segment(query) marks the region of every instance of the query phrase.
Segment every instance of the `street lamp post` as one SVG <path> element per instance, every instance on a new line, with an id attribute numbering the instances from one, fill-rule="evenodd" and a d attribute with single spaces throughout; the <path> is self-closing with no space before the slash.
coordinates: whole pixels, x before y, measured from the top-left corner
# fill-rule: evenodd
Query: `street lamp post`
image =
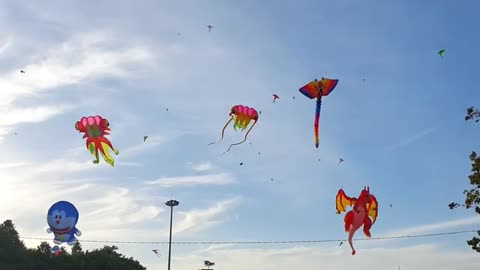
<path id="1" fill-rule="evenodd" d="M 175 200 L 170 200 L 164 203 L 171 208 L 170 223 L 170 228 L 169 245 L 168 264 L 168 270 L 170 270 L 171 256 L 171 252 L 172 234 L 172 230 L 173 212 L 173 207 L 178 206 L 179 204 L 179 202 Z"/>

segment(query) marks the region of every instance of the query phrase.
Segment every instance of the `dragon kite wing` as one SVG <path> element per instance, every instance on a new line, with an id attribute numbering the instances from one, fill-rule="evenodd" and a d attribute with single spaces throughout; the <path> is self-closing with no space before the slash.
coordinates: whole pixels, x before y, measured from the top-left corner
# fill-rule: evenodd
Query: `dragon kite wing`
<path id="1" fill-rule="evenodd" d="M 307 97 L 311 99 L 314 99 L 319 97 L 320 92 L 321 88 L 322 90 L 321 96 L 328 96 L 334 89 L 338 83 L 339 79 L 330 79 L 322 78 L 322 80 L 321 81 L 315 80 L 308 83 L 299 89 L 300 92 Z"/>
<path id="2" fill-rule="evenodd" d="M 375 196 L 370 194 L 370 201 L 367 205 L 367 213 L 369 217 L 370 217 L 372 221 L 372 226 L 375 222 L 378 214 L 378 203 L 375 197 Z"/>
<path id="3" fill-rule="evenodd" d="M 355 203 L 357 199 L 355 197 L 351 197 L 347 196 L 343 190 L 344 189 L 340 189 L 337 193 L 336 198 L 336 213 L 339 214 L 342 212 L 346 212 L 346 208 L 349 206 L 353 206 Z"/>

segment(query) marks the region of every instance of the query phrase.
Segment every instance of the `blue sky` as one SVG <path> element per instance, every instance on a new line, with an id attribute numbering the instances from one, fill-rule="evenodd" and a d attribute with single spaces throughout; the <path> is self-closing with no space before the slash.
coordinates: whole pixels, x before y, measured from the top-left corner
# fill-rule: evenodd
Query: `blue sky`
<path id="1" fill-rule="evenodd" d="M 335 214 L 334 197 L 340 186 L 353 197 L 367 184 L 379 202 L 379 215 L 371 236 L 443 232 L 479 228 L 480 218 L 464 210 L 450 211 L 447 206 L 451 201 L 462 201 L 462 191 L 468 187 L 469 152 L 478 148 L 478 126 L 464 122 L 465 109 L 480 100 L 477 82 L 480 40 L 475 36 L 479 19 L 476 13 L 480 5 L 474 1 L 378 1 L 142 1 L 137 6 L 125 1 L 83 2 L 48 1 L 43 3 L 0 1 L 0 177 L 0 196 L 5 202 L 0 207 L 1 219 L 13 218 L 21 235 L 49 238 L 45 216 L 52 203 L 66 199 L 77 205 L 81 216 L 77 227 L 83 232 L 82 240 L 168 241 L 169 212 L 163 203 L 173 197 L 180 201 L 174 220 L 175 240 L 275 240 L 344 238 L 341 216 Z M 254 269 L 286 269 L 324 266 L 329 269 L 394 267 L 450 269 L 457 260 L 465 259 L 464 270 L 480 266 L 479 262 L 464 241 L 472 236 L 464 235 L 389 241 L 358 241 L 356 257 L 350 256 L 349 246 L 332 243 L 315 245 L 217 246 L 174 246 L 173 264 L 179 269 L 201 268 L 204 258 L 217 262 L 217 269 L 239 270 L 247 259 Z M 95 166 L 74 125 L 82 116 L 99 114 L 111 121 L 111 141 L 120 152 L 114 169 L 102 162 Z M 222 156 L 229 144 L 241 140 L 243 135 L 228 128 L 224 142 L 211 146 L 206 145 L 218 139 L 232 104 L 248 105 L 263 111 L 247 142 Z M 312 79 L 324 76 L 340 79 L 335 91 L 323 100 L 320 127 L 320 149 L 314 148 L 312 127 L 315 102 L 300 95 L 297 89 Z M 139 260 L 150 269 L 166 267 L 167 245 L 119 245 L 120 251 Z M 155 247 L 163 254 L 159 259 L 151 252 Z M 440 49 L 447 49 L 443 59 L 436 54 Z M 85 243 L 84 248 L 96 248 L 102 245 Z M 273 92 L 281 98 L 272 104 Z M 207 24 L 216 27 L 209 34 Z M 31 247 L 39 241 L 26 241 Z M 336 165 L 340 156 L 346 161 Z M 143 135 L 151 136 L 144 144 Z"/>

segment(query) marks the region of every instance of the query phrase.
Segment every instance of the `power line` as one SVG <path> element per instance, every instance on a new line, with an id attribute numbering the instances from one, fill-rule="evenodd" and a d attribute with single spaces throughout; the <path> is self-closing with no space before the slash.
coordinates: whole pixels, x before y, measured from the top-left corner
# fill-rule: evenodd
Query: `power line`
<path id="1" fill-rule="evenodd" d="M 188 245 L 229 244 L 284 244 L 307 243 L 317 243 L 336 242 L 340 242 L 347 241 L 344 239 L 331 239 L 329 240 L 326 239 L 322 240 L 299 240 L 277 241 L 172 241 L 172 244 Z M 393 236 L 378 237 L 366 238 L 362 238 L 354 239 L 355 241 L 372 240 L 402 239 L 403 238 L 415 238 L 428 237 L 461 234 L 477 232 L 480 233 L 480 231 L 474 230 L 469 230 L 465 231 L 458 231 L 424 234 L 405 235 Z M 90 243 L 97 243 L 120 244 L 168 244 L 168 241 L 128 241 L 106 240 L 85 240 L 79 239 L 79 242 Z M 22 237 L 21 235 L 20 239 L 37 240 L 44 240 L 49 241 L 53 239 L 49 238 L 29 237 Z"/>

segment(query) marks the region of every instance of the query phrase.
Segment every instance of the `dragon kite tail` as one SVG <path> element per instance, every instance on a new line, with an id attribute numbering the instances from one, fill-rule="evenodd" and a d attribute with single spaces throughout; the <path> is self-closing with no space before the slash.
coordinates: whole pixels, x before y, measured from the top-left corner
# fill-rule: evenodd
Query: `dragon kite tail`
<path id="1" fill-rule="evenodd" d="M 209 145 L 208 143 L 208 146 L 218 143 L 223 140 L 224 136 L 225 129 L 226 129 L 229 124 L 234 118 L 232 115 L 230 118 L 224 126 L 221 133 L 221 137 L 218 141 L 210 143 Z"/>
<path id="2" fill-rule="evenodd" d="M 232 147 L 232 146 L 237 145 L 244 143 L 247 139 L 248 135 L 255 125 L 257 121 L 254 121 L 254 122 L 251 127 L 250 127 L 246 133 L 243 141 L 237 143 L 231 144 L 226 152 L 229 152 Z"/>
<path id="3" fill-rule="evenodd" d="M 319 134 L 318 136 L 319 130 L 320 113 L 321 109 L 321 96 L 320 94 L 317 98 L 315 115 L 314 120 L 314 135 L 315 145 L 317 149 L 319 146 Z"/>
<path id="4" fill-rule="evenodd" d="M 356 253 L 356 251 L 353 246 L 353 237 L 355 233 L 355 231 L 351 229 L 350 228 L 348 235 L 348 242 L 352 250 L 352 255 L 355 255 Z"/>

